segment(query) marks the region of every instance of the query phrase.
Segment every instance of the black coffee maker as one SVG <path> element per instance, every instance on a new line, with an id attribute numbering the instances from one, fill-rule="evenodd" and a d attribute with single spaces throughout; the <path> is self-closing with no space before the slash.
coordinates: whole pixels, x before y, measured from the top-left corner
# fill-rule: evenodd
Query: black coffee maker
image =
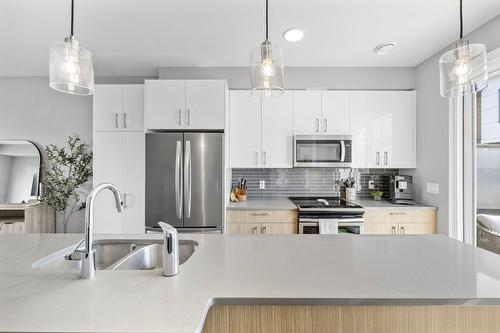
<path id="1" fill-rule="evenodd" d="M 390 179 L 390 201 L 394 204 L 409 205 L 413 205 L 416 203 L 413 199 L 413 180 L 412 176 L 404 175 L 392 175 Z"/>

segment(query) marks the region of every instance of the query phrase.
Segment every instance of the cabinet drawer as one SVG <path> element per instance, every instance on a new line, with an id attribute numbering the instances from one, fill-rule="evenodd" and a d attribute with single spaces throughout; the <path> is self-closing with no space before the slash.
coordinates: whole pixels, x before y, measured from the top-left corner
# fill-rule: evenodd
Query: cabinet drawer
<path id="1" fill-rule="evenodd" d="M 228 223 L 244 223 L 261 222 L 284 223 L 296 223 L 298 220 L 298 216 L 297 211 L 285 210 L 272 210 L 274 211 L 266 210 L 228 210 L 226 214 L 226 218 Z"/>
<path id="2" fill-rule="evenodd" d="M 250 234 L 263 235 L 291 234 L 296 234 L 298 229 L 297 223 L 286 223 L 280 222 L 282 223 L 227 223 L 226 230 L 227 234 L 234 234 L 246 235 Z"/>
<path id="3" fill-rule="evenodd" d="M 374 235 L 384 235 L 397 234 L 397 224 L 391 223 L 365 223 L 363 226 L 363 234 Z"/>
<path id="4" fill-rule="evenodd" d="M 261 234 L 260 233 L 261 225 L 257 223 L 227 223 L 226 228 L 226 234 L 237 235 Z"/>
<path id="5" fill-rule="evenodd" d="M 435 224 L 433 223 L 400 223 L 402 224 L 398 224 L 398 233 L 401 234 L 412 234 L 416 235 L 421 234 L 434 234 L 435 232 Z"/>
<path id="6" fill-rule="evenodd" d="M 386 209 L 371 209 L 367 208 L 365 212 L 364 219 L 364 223 L 372 223 L 370 222 L 379 223 L 434 223 L 436 220 L 436 211 L 433 209 Z"/>

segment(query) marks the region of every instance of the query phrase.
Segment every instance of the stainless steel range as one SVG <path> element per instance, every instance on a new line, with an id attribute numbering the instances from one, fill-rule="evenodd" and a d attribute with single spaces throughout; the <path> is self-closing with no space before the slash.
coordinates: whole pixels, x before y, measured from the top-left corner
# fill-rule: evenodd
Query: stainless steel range
<path id="1" fill-rule="evenodd" d="M 319 224 L 321 219 L 337 219 L 339 227 L 339 233 L 363 234 L 364 207 L 346 201 L 338 197 L 291 197 L 289 198 L 299 209 L 299 234 L 319 234 Z"/>

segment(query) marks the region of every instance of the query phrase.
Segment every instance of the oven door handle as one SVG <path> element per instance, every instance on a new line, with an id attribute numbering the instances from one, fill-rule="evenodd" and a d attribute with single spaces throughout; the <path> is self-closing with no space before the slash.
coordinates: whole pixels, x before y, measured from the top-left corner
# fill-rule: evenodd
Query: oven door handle
<path id="1" fill-rule="evenodd" d="M 341 149 L 341 153 L 340 162 L 344 162 L 345 160 L 345 141 L 343 140 L 340 141 Z"/>

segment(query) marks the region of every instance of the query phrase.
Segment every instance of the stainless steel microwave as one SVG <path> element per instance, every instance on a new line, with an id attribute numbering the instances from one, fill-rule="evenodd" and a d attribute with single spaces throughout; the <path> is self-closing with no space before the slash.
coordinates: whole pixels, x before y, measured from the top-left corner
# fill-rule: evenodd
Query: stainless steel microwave
<path id="1" fill-rule="evenodd" d="M 332 135 L 328 136 L 312 136 L 296 135 L 294 138 L 294 167 L 351 167 L 352 149 L 351 151 L 352 143 L 351 136 L 336 136 Z"/>

